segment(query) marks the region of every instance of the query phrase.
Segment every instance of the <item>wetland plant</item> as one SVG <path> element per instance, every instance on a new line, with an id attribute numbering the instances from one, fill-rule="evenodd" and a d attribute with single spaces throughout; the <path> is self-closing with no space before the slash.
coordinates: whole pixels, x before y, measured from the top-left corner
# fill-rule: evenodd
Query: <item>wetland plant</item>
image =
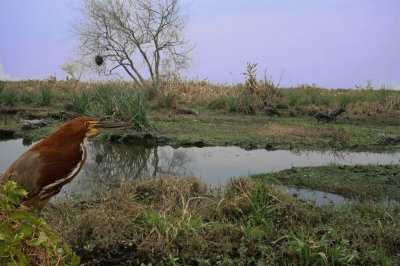
<path id="1" fill-rule="evenodd" d="M 2 100 L 1 101 L 5 104 L 10 106 L 14 106 L 17 102 L 19 97 L 19 94 L 17 90 L 13 89 L 3 89 L 1 95 Z"/>
<path id="2" fill-rule="evenodd" d="M 18 188 L 15 182 L 10 181 L 5 184 L 0 186 L 0 265 L 80 265 L 80 260 L 70 248 L 62 243 L 44 220 L 31 212 L 25 206 L 19 206 L 21 199 L 25 198 L 27 194 L 25 190 Z"/>
<path id="3" fill-rule="evenodd" d="M 45 106 L 49 106 L 51 103 L 52 95 L 52 91 L 48 88 L 43 88 L 40 90 L 41 100 L 40 105 Z"/>
<path id="4" fill-rule="evenodd" d="M 147 94 L 140 90 L 130 88 L 121 83 L 110 86 L 107 82 L 106 84 L 97 84 L 95 90 L 84 90 L 71 93 L 69 97 L 69 102 L 73 110 L 79 113 L 95 117 L 100 117 L 116 119 L 131 123 L 137 130 L 149 130 L 153 129 L 148 112 Z"/>
<path id="5" fill-rule="evenodd" d="M 91 102 L 92 96 L 90 92 L 86 90 L 81 90 L 83 91 L 74 92 L 69 95 L 68 100 L 69 98 L 69 103 L 72 109 L 80 114 L 86 114 L 88 113 Z"/>

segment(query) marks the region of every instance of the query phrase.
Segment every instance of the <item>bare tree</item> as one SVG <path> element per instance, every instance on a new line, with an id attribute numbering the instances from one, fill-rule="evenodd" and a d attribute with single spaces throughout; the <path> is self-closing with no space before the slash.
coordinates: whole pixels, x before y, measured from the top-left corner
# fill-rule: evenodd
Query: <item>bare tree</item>
<path id="1" fill-rule="evenodd" d="M 93 58 L 97 55 L 102 55 L 110 66 L 106 66 L 110 74 L 116 69 L 121 68 L 140 86 L 145 86 L 147 79 L 151 79 L 151 83 L 157 93 L 161 94 L 160 73 L 166 65 L 176 70 L 187 66 L 190 49 L 183 35 L 185 24 L 179 4 L 179 0 L 86 0 L 83 7 L 81 20 L 77 23 L 75 28 L 81 42 L 81 50 L 84 56 Z"/>
<path id="2" fill-rule="evenodd" d="M 68 58 L 66 62 L 62 65 L 61 64 L 61 69 L 64 71 L 68 78 L 70 78 L 73 80 L 81 80 L 82 77 L 84 73 L 90 70 L 90 66 L 86 63 L 84 62 L 80 59 L 76 59 Z"/>

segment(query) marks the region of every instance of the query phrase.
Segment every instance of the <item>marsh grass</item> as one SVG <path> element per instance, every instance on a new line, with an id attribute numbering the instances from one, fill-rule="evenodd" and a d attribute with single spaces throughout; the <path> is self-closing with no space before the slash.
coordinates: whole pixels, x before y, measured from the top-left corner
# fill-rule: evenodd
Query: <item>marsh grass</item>
<path id="1" fill-rule="evenodd" d="M 3 102 L 7 105 L 14 106 L 17 102 L 19 94 L 17 90 L 3 89 L 1 97 Z"/>
<path id="2" fill-rule="evenodd" d="M 398 227 L 400 208 L 387 209 L 373 205 L 348 205 L 335 209 L 331 207 L 318 208 L 300 202 L 276 189 L 271 185 L 262 180 L 253 180 L 245 178 L 234 178 L 227 184 L 225 189 L 211 190 L 194 177 L 179 178 L 163 176 L 161 177 L 137 180 L 132 183 L 121 183 L 119 187 L 97 195 L 86 201 L 65 199 L 45 211 L 43 216 L 52 226 L 74 249 L 81 258 L 83 263 L 109 265 L 127 265 L 133 261 L 137 264 L 146 263 L 159 264 L 171 262 L 181 265 L 236 265 L 241 264 L 294 265 L 341 265 L 345 264 L 368 265 L 397 260 L 400 249 L 400 231 Z M 380 251 L 376 251 L 376 238 L 381 235 Z M 376 223 L 376 218 L 382 221 L 380 230 Z"/>
<path id="3" fill-rule="evenodd" d="M 130 88 L 123 83 L 110 84 L 106 83 L 105 84 L 99 83 L 94 86 L 94 88 L 87 88 L 70 92 L 68 96 L 69 108 L 80 114 L 101 118 L 110 119 L 118 119 L 132 124 L 137 130 L 151 130 L 153 129 L 150 118 L 148 114 L 148 94 L 144 91 Z"/>
<path id="4" fill-rule="evenodd" d="M 43 88 L 40 90 L 41 100 L 40 105 L 45 106 L 49 106 L 51 103 L 52 95 L 52 91 L 48 88 Z"/>
<path id="5" fill-rule="evenodd" d="M 83 90 L 79 92 L 71 92 L 69 96 L 68 96 L 70 108 L 71 108 L 75 111 L 80 114 L 87 114 L 89 110 L 90 104 L 91 104 L 92 94 L 86 90 Z"/>
<path id="6" fill-rule="evenodd" d="M 300 88 L 279 90 L 277 98 L 278 97 L 279 101 L 286 102 L 287 105 L 294 106 L 321 105 L 330 105 L 332 100 L 329 91 L 325 90 L 314 85 L 309 86 L 305 85 L 298 87 Z"/>
<path id="7" fill-rule="evenodd" d="M 114 116 L 130 123 L 138 129 L 143 130 L 152 130 L 153 128 L 150 118 L 148 114 L 148 106 L 147 99 L 145 93 L 141 92 L 132 93 L 131 91 L 122 91 L 114 96 L 114 102 L 115 106 L 113 110 L 113 114 Z"/>
<path id="8" fill-rule="evenodd" d="M 208 108 L 212 110 L 223 110 L 230 113 L 243 114 L 249 114 L 253 115 L 256 114 L 258 109 L 259 109 L 260 103 L 254 99 L 254 98 L 249 92 L 243 91 L 235 96 L 221 96 L 217 98 L 209 103 Z"/>
<path id="9" fill-rule="evenodd" d="M 160 108 L 173 108 L 179 105 L 202 106 L 207 106 L 211 109 L 216 109 L 234 113 L 253 114 L 257 111 L 261 111 L 263 101 L 267 101 L 269 105 L 288 110 L 288 114 L 297 115 L 311 115 L 319 111 L 326 111 L 331 108 L 342 107 L 346 109 L 349 114 L 368 114 L 396 112 L 400 111 L 400 92 L 391 90 L 385 87 L 374 89 L 370 86 L 366 88 L 344 89 L 324 89 L 314 84 L 310 85 L 302 85 L 292 88 L 280 88 L 264 76 L 264 80 L 257 80 L 252 76 L 242 84 L 229 85 L 225 84 L 213 84 L 205 80 L 184 80 L 177 78 L 162 82 L 164 96 L 156 98 L 151 90 L 144 88 L 138 88 L 133 82 L 116 81 L 100 83 L 96 82 L 87 83 L 83 82 L 44 80 L 10 81 L 2 81 L 0 92 L 0 104 L 7 106 L 14 106 L 21 103 L 36 106 L 56 105 L 62 103 L 68 103 L 79 111 L 85 109 L 83 103 L 79 104 L 82 91 L 92 94 L 101 94 L 96 96 L 106 114 L 111 116 L 113 107 L 109 100 L 113 94 L 123 89 L 130 91 L 145 91 L 147 100 L 157 100 Z M 76 94 L 77 99 L 70 99 Z"/>
<path id="10" fill-rule="evenodd" d="M 167 108 L 169 109 L 178 107 L 177 106 L 177 97 L 175 94 L 168 92 L 167 94 L 161 95 L 158 98 L 158 106 L 162 108 Z"/>

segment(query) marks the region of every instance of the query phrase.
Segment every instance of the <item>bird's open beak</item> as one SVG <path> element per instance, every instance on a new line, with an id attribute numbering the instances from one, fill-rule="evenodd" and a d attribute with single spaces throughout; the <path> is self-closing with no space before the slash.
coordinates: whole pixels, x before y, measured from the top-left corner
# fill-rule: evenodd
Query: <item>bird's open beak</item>
<path id="1" fill-rule="evenodd" d="M 119 128 L 126 127 L 124 128 L 131 126 L 127 123 L 122 122 L 104 121 L 88 121 L 88 130 L 87 132 L 88 138 L 91 138 L 95 136 L 99 133 L 99 129 L 114 128 Z"/>

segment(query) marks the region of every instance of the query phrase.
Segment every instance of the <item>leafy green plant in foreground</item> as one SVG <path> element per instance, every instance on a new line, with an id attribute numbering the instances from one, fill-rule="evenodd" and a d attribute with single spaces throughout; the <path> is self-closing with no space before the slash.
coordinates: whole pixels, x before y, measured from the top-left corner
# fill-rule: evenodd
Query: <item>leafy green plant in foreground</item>
<path id="1" fill-rule="evenodd" d="M 80 260 L 67 245 L 62 245 L 60 241 L 43 219 L 36 216 L 24 207 L 18 206 L 21 199 L 26 197 L 27 193 L 24 189 L 18 188 L 15 182 L 10 181 L 0 187 L 0 265 L 79 265 Z"/>
<path id="2" fill-rule="evenodd" d="M 319 238 L 314 235 L 314 236 L 307 235 L 302 228 L 299 237 L 294 233 L 289 236 L 284 236 L 280 239 L 287 239 L 286 246 L 287 251 L 289 254 L 293 254 L 297 256 L 300 265 L 347 265 L 352 263 L 357 257 L 357 252 L 350 249 L 349 240 L 343 239 L 339 242 L 337 241 L 333 241 L 332 230 L 326 230 L 326 233 Z"/>

